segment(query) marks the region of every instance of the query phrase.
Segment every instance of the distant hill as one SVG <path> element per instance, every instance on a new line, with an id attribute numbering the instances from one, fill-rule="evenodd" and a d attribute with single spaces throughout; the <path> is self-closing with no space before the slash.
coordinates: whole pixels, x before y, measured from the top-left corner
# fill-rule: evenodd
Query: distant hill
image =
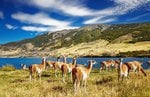
<path id="1" fill-rule="evenodd" d="M 17 42 L 13 42 L 2 45 L 1 44 L 1 49 L 6 50 L 16 50 L 16 49 L 28 51 L 29 50 L 40 50 L 38 51 L 46 50 L 51 51 L 58 48 L 74 46 L 81 43 L 86 43 L 95 41 L 100 39 L 103 40 L 108 41 L 108 43 L 133 43 L 146 41 L 150 41 L 150 23 L 136 23 L 132 24 L 114 24 L 110 25 L 104 24 L 99 24 L 89 25 L 79 28 L 80 29 L 65 30 L 54 32 L 49 32 L 45 34 L 41 35 L 31 39 L 27 39 Z"/>

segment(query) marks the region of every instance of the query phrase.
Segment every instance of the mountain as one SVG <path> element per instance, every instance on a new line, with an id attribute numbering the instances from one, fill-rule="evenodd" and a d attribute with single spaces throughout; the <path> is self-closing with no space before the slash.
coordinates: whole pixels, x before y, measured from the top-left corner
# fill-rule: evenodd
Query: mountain
<path id="1" fill-rule="evenodd" d="M 41 35 L 31 39 L 27 39 L 17 42 L 13 42 L 2 45 L 1 46 L 1 50 L 4 51 L 17 51 L 15 50 L 22 51 L 47 51 L 47 52 L 66 47 L 70 47 L 75 46 L 82 43 L 87 43 L 93 42 L 97 40 L 103 40 L 107 42 L 107 44 L 124 43 L 134 43 L 139 42 L 150 41 L 150 23 L 136 23 L 132 24 L 114 24 L 110 25 L 106 24 L 101 24 L 87 25 L 78 29 L 65 30 L 53 32 L 49 32 L 45 34 Z"/>

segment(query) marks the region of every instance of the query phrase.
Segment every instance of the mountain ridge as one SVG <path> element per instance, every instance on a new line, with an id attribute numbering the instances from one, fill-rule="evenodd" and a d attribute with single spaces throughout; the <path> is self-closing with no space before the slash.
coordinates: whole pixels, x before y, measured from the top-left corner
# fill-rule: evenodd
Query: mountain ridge
<path id="1" fill-rule="evenodd" d="M 49 32 L 45 34 L 35 37 L 36 38 L 27 39 L 17 42 L 13 42 L 2 45 L 1 46 L 1 51 L 12 51 L 19 50 L 20 52 L 23 51 L 31 52 L 32 51 L 48 51 L 48 52 L 52 51 L 66 47 L 68 48 L 83 43 L 88 43 L 93 42 L 97 40 L 103 40 L 107 42 L 107 44 L 124 43 L 134 43 L 139 42 L 150 41 L 150 23 L 135 23 L 131 24 L 101 24 L 87 25 L 77 29 L 65 30 L 58 31 L 54 32 Z"/>

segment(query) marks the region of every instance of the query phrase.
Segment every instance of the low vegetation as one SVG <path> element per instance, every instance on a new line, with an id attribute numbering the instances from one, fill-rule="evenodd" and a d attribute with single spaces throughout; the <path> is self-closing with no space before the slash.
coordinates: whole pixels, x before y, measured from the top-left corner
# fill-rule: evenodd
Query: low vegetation
<path id="1" fill-rule="evenodd" d="M 1 69 L 0 67 L 0 70 L 5 71 L 13 71 L 17 69 L 12 65 L 10 64 L 5 64 L 7 65 L 3 65 Z"/>
<path id="2" fill-rule="evenodd" d="M 87 82 L 87 91 L 85 94 L 84 90 L 85 89 L 81 87 L 79 92 L 75 96 L 74 94 L 72 81 L 68 80 L 67 79 L 67 83 L 63 83 L 61 77 L 61 73 L 56 79 L 55 77 L 52 70 L 49 70 L 43 73 L 42 78 L 42 82 L 38 81 L 34 81 L 30 82 L 29 79 L 29 74 L 28 70 L 18 70 L 6 72 L 2 70 L 0 70 L 0 97 L 86 97 L 84 96 L 91 97 L 149 97 L 150 95 L 150 78 L 149 74 L 150 72 L 148 69 L 146 72 L 148 77 L 144 77 L 141 73 L 139 76 L 133 73 L 130 73 L 130 78 L 128 79 L 124 79 L 124 81 L 120 82 L 117 81 L 117 73 L 116 71 L 112 71 L 99 73 L 99 70 L 95 69 L 91 71 L 91 73 Z"/>

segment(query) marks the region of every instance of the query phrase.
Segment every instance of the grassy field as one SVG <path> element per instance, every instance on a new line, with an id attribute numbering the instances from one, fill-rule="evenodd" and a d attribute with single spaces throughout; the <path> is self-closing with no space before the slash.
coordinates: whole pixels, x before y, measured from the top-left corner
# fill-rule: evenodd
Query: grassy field
<path id="1" fill-rule="evenodd" d="M 125 79 L 124 81 L 120 82 L 118 82 L 117 77 L 117 73 L 116 71 L 112 71 L 99 73 L 99 70 L 96 69 L 92 70 L 87 83 L 87 92 L 84 92 L 84 88 L 80 86 L 80 89 L 77 95 L 74 95 L 73 86 L 72 81 L 67 76 L 67 83 L 62 83 L 61 78 L 61 72 L 58 77 L 59 78 L 55 78 L 52 70 L 44 71 L 42 77 L 42 81 L 34 81 L 30 82 L 29 79 L 29 74 L 28 70 L 20 70 L 6 71 L 1 69 L 0 72 L 0 97 L 150 97 L 150 75 L 149 77 L 150 72 L 148 69 L 146 72 L 148 76 L 144 77 L 141 73 L 140 75 L 136 75 L 135 73 L 131 73 L 129 79 Z"/>
<path id="2" fill-rule="evenodd" d="M 55 54 L 53 55 L 59 54 L 57 55 L 61 54 L 63 55 L 65 54 L 74 55 L 74 53 L 76 53 L 80 55 L 94 55 L 96 56 L 108 54 L 111 56 L 114 56 L 120 53 L 121 52 L 135 51 L 139 51 L 141 50 L 146 51 L 150 50 L 150 42 L 148 41 L 143 42 L 131 43 L 121 43 L 109 44 L 108 41 L 102 40 L 97 40 L 97 41 L 86 43 L 77 44 L 77 45 L 69 47 L 65 47 L 63 48 L 57 49 L 51 52 L 51 54 Z"/>

